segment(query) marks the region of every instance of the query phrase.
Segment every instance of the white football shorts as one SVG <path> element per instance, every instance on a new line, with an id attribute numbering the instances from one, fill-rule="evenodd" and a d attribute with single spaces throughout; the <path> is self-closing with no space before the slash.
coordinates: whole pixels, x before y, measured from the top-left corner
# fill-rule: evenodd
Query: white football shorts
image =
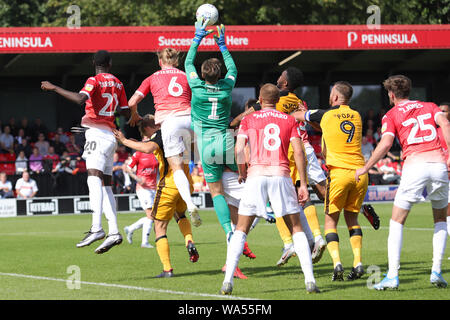
<path id="1" fill-rule="evenodd" d="M 295 188 L 290 177 L 278 176 L 254 176 L 247 178 L 243 192 L 243 197 L 240 202 L 239 209 L 239 215 L 264 217 L 263 215 L 266 211 L 266 205 L 269 199 L 276 218 L 281 217 L 287 214 L 291 214 L 300 213 L 302 209 L 298 202 Z"/>
<path id="2" fill-rule="evenodd" d="M 152 189 L 141 188 L 137 188 L 136 190 L 136 194 L 140 202 L 141 206 L 144 210 L 151 209 L 153 206 L 156 193 L 156 190 Z"/>
<path id="3" fill-rule="evenodd" d="M 408 210 L 412 207 L 413 204 L 424 200 L 423 195 L 424 188 L 426 188 L 428 196 L 434 209 L 442 209 L 448 205 L 449 187 L 447 168 L 446 164 L 442 163 L 434 163 L 428 162 L 426 163 L 420 163 L 408 164 L 404 166 L 402 173 L 401 181 L 394 200 L 394 205 L 403 209 Z"/>
<path id="4" fill-rule="evenodd" d="M 106 175 L 112 175 L 112 171 L 114 159 L 114 154 L 117 147 L 117 141 L 112 131 L 104 129 L 94 128 L 89 128 L 85 133 L 86 141 L 82 158 L 86 160 L 86 169 L 96 169 L 102 172 Z"/>
<path id="5" fill-rule="evenodd" d="M 242 193 L 244 189 L 245 183 L 239 184 L 238 179 L 239 176 L 237 172 L 225 171 L 222 176 L 222 182 L 224 191 L 224 195 L 226 200 L 228 204 L 233 206 L 239 209 L 239 205 L 241 198 Z"/>
<path id="6" fill-rule="evenodd" d="M 314 148 L 310 145 L 309 144 L 305 144 L 306 155 L 307 159 L 307 167 L 306 169 L 307 173 L 308 183 L 314 185 L 318 184 L 321 182 L 326 180 L 326 178 L 324 173 L 321 167 L 315 154 Z"/>
<path id="7" fill-rule="evenodd" d="M 190 147 L 192 137 L 191 124 L 191 115 L 186 115 L 184 116 L 172 116 L 168 117 L 162 122 L 161 127 L 161 132 L 163 143 L 165 156 L 166 158 L 178 155 L 182 153 L 186 150 L 186 146 Z"/>

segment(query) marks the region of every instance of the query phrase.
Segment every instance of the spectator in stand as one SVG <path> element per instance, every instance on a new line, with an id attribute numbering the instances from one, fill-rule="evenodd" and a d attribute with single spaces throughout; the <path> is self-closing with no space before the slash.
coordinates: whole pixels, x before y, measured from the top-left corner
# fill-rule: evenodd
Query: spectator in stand
<path id="1" fill-rule="evenodd" d="M 33 131 L 32 140 L 32 142 L 36 142 L 40 133 L 43 133 L 45 138 L 48 134 L 48 130 L 46 126 L 42 122 L 40 118 L 36 118 L 32 127 Z"/>
<path id="2" fill-rule="evenodd" d="M 17 145 L 16 148 L 16 154 L 18 154 L 21 152 L 19 151 L 24 151 L 26 157 L 28 158 L 30 157 L 32 153 L 32 149 L 28 142 L 29 142 L 28 139 L 23 139 L 21 144 Z"/>
<path id="3" fill-rule="evenodd" d="M 55 153 L 55 150 L 53 146 L 50 146 L 48 149 L 48 153 L 44 156 L 45 164 L 45 171 L 49 171 L 47 172 L 53 171 L 59 162 L 59 155 Z"/>
<path id="4" fill-rule="evenodd" d="M 25 153 L 22 149 L 18 154 L 15 164 L 16 170 L 16 174 L 22 174 L 23 171 L 27 171 L 28 169 L 28 160 L 26 156 L 25 157 Z M 26 140 L 27 139 L 23 140 L 26 141 Z"/>
<path id="5" fill-rule="evenodd" d="M 11 182 L 7 180 L 7 176 L 5 172 L 0 172 L 0 199 L 7 198 L 14 198 L 14 197 L 12 189 L 12 184 Z"/>
<path id="6" fill-rule="evenodd" d="M 199 171 L 198 167 L 195 166 L 192 171 L 191 175 L 193 183 L 194 192 L 199 192 L 204 191 L 204 177 L 199 175 Z"/>
<path id="7" fill-rule="evenodd" d="M 54 173 L 58 173 L 65 172 L 73 175 L 78 174 L 76 173 L 80 170 L 76 167 L 76 161 L 74 162 L 70 156 L 67 151 L 64 151 L 61 156 L 60 160 L 52 170 L 51 172 Z"/>
<path id="8" fill-rule="evenodd" d="M 11 132 L 12 135 L 15 136 L 19 133 L 18 132 L 19 129 L 16 123 L 16 121 L 14 117 L 11 117 L 9 120 L 8 124 L 10 128 Z"/>
<path id="9" fill-rule="evenodd" d="M 378 127 L 376 130 L 376 131 L 373 136 L 374 136 L 374 138 L 376 142 L 377 145 L 380 140 L 382 135 L 381 131 L 381 127 Z"/>
<path id="10" fill-rule="evenodd" d="M 368 111 L 367 115 L 364 118 L 363 127 L 363 131 L 364 133 L 367 132 L 367 129 L 371 129 L 375 131 L 377 127 L 381 126 L 381 117 L 376 114 L 374 110 L 375 109 L 370 108 Z"/>
<path id="11" fill-rule="evenodd" d="M 38 192 L 38 188 L 35 180 L 31 179 L 28 171 L 24 171 L 22 174 L 22 178 L 18 179 L 16 183 L 15 187 L 17 194 L 17 198 L 20 199 L 26 199 L 33 198 L 36 194 Z"/>
<path id="12" fill-rule="evenodd" d="M 396 171 L 397 175 L 401 177 L 402 173 L 402 164 L 400 162 L 396 162 Z"/>
<path id="13" fill-rule="evenodd" d="M 372 144 L 372 146 L 376 145 L 376 141 L 373 135 L 373 130 L 371 129 L 367 129 L 366 134 L 365 136 L 368 142 L 368 143 Z"/>
<path id="14" fill-rule="evenodd" d="M 25 139 L 26 139 L 25 134 L 24 128 L 23 130 L 21 127 L 18 131 L 18 132 L 15 138 L 17 145 L 18 145 L 22 144 L 22 140 Z"/>
<path id="15" fill-rule="evenodd" d="M 29 126 L 28 121 L 28 120 L 25 116 L 21 121 L 21 126 L 19 127 L 23 129 L 25 133 L 25 137 L 30 140 L 33 133 L 33 129 Z"/>
<path id="16" fill-rule="evenodd" d="M 66 151 L 65 143 L 62 142 L 60 134 L 56 133 L 54 136 L 53 140 L 50 143 L 50 145 L 54 147 L 55 151 L 56 154 L 61 155 L 62 155 L 64 151 Z"/>
<path id="17" fill-rule="evenodd" d="M 388 157 L 383 159 L 383 165 L 379 168 L 383 175 L 382 180 L 383 178 L 384 184 L 387 184 L 394 183 L 399 184 L 400 182 L 400 177 L 397 173 L 395 168 L 393 167 L 392 160 Z"/>
<path id="18" fill-rule="evenodd" d="M 383 173 L 379 168 L 377 165 L 375 165 L 368 171 L 369 179 L 369 184 L 374 185 L 380 185 L 384 184 L 383 177 Z"/>
<path id="19" fill-rule="evenodd" d="M 38 141 L 33 145 L 39 149 L 39 153 L 43 156 L 45 157 L 47 155 L 49 147 L 50 146 L 48 141 L 46 141 L 46 137 L 45 137 L 44 133 L 39 133 L 38 136 Z"/>
<path id="20" fill-rule="evenodd" d="M 369 159 L 374 149 L 373 145 L 372 144 L 368 142 L 368 140 L 366 136 L 363 136 L 362 138 L 362 142 L 361 147 L 362 153 L 366 161 Z"/>
<path id="21" fill-rule="evenodd" d="M 41 154 L 40 156 L 39 149 L 36 147 L 33 148 L 33 152 L 30 156 L 29 159 L 29 163 L 30 171 L 34 173 L 39 173 L 43 172 L 43 158 Z"/>
<path id="22" fill-rule="evenodd" d="M 116 154 L 117 152 L 118 156 L 118 161 L 122 162 L 123 163 L 127 160 L 130 155 L 129 154 L 127 151 L 125 146 L 121 145 L 117 148 Z"/>
<path id="23" fill-rule="evenodd" d="M 120 161 L 118 152 L 117 151 L 114 155 L 113 161 L 112 178 L 112 184 L 113 192 L 117 194 L 117 193 L 121 193 L 124 189 L 125 183 L 125 178 L 122 167 L 124 163 L 124 161 Z"/>
<path id="24" fill-rule="evenodd" d="M 4 129 L 3 127 L 3 132 L 0 136 L 0 148 L 2 153 L 14 153 L 14 138 L 11 134 L 9 125 L 5 125 Z"/>
<path id="25" fill-rule="evenodd" d="M 65 146 L 70 155 L 71 154 L 75 153 L 79 155 L 81 154 L 81 147 L 76 144 L 75 140 L 75 136 L 74 135 L 70 135 L 72 136 L 69 136 L 69 141 Z"/>
<path id="26" fill-rule="evenodd" d="M 60 137 L 60 142 L 64 144 L 68 143 L 69 142 L 69 138 L 65 133 L 62 127 L 58 127 L 60 128 L 57 128 L 57 132 L 56 132 Z"/>

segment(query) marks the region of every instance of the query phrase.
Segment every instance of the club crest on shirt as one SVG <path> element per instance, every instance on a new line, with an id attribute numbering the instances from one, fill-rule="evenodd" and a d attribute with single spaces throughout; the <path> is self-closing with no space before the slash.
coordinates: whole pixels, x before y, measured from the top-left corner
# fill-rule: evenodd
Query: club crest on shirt
<path id="1" fill-rule="evenodd" d="M 88 91 L 92 91 L 93 87 L 93 85 L 89 84 L 88 84 L 85 86 L 85 90 Z"/>
<path id="2" fill-rule="evenodd" d="M 198 76 L 196 72 L 191 72 L 190 75 L 190 79 L 194 79 L 198 78 Z"/>
<path id="3" fill-rule="evenodd" d="M 382 125 L 381 132 L 382 133 L 384 133 L 386 131 L 387 127 L 387 123 L 385 123 Z"/>

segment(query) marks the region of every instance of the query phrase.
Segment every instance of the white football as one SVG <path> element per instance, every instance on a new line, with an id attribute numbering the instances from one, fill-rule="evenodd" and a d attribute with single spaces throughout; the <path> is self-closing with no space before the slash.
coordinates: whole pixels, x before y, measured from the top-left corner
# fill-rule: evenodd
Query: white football
<path id="1" fill-rule="evenodd" d="M 217 8 L 214 5 L 210 4 L 204 4 L 197 8 L 196 16 L 197 20 L 201 17 L 202 17 L 206 20 L 207 19 L 209 19 L 208 25 L 212 25 L 216 23 L 218 19 L 219 15 Z"/>

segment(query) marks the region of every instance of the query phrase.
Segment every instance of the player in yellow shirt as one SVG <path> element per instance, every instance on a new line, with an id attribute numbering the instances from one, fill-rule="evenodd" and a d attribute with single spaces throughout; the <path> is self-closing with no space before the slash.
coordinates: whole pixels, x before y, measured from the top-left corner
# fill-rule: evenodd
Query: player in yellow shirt
<path id="1" fill-rule="evenodd" d="M 155 230 L 155 241 L 158 254 L 163 265 L 163 272 L 156 277 L 160 278 L 173 277 L 173 269 L 170 260 L 170 250 L 166 234 L 169 221 L 174 217 L 185 239 L 185 244 L 189 254 L 191 262 L 196 262 L 200 256 L 194 244 L 190 222 L 186 219 L 185 214 L 187 207 L 180 194 L 173 178 L 173 172 L 169 165 L 164 155 L 163 141 L 161 135 L 160 126 L 155 124 L 154 115 L 145 115 L 140 124 L 140 130 L 146 137 L 151 137 L 149 141 L 140 142 L 128 139 L 118 130 L 113 130 L 118 141 L 130 148 L 145 153 L 154 153 L 159 163 L 159 171 L 160 179 L 158 183 L 157 190 L 151 214 L 154 220 Z M 184 171 L 189 181 L 191 193 L 193 189 L 188 165 L 184 163 Z"/>
<path id="2" fill-rule="evenodd" d="M 362 242 L 362 231 L 357 219 L 368 187 L 368 174 L 363 175 L 358 183 L 354 178 L 355 170 L 366 163 L 361 151 L 362 129 L 362 123 L 360 114 L 348 106 L 349 101 L 353 93 L 353 88 L 348 82 L 340 81 L 335 83 L 331 91 L 329 103 L 332 107 L 327 110 L 296 111 L 293 115 L 299 121 L 307 121 L 319 123 L 322 130 L 322 149 L 329 172 L 327 179 L 325 202 L 325 233 L 328 250 L 333 260 L 334 268 L 332 281 L 343 280 L 344 272 L 339 253 L 339 238 L 337 232 L 337 225 L 341 211 L 344 209 L 344 216 L 350 235 L 350 240 L 354 258 L 352 271 L 347 276 L 348 281 L 360 278 L 364 273 L 361 256 Z"/>

